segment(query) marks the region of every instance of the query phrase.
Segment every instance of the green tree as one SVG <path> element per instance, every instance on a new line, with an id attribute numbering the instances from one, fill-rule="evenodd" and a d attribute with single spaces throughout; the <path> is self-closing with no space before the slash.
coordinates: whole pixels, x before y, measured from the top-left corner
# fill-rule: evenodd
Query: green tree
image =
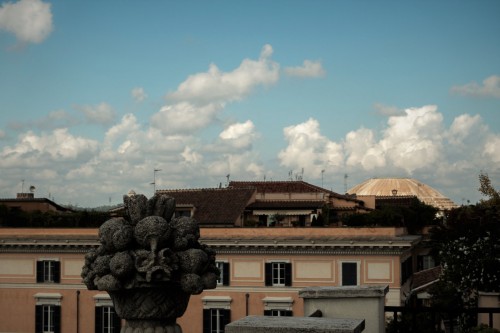
<path id="1" fill-rule="evenodd" d="M 498 192 L 493 187 L 487 174 L 481 173 L 479 177 L 480 186 L 479 191 L 489 198 L 474 205 L 462 206 L 448 212 L 445 217 L 445 222 L 431 230 L 431 241 L 434 256 L 441 265 L 442 269 L 441 283 L 443 287 L 437 288 L 433 291 L 433 298 L 435 302 L 446 302 L 450 296 L 442 291 L 454 290 L 460 298 L 464 304 L 475 305 L 478 291 L 500 291 L 500 244 L 498 240 L 500 236 L 500 207 L 498 199 Z"/>

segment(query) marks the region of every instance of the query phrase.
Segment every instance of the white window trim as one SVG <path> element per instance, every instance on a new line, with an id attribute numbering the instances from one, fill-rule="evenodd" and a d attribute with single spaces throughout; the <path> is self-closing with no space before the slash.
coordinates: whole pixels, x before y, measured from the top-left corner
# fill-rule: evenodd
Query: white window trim
<path id="1" fill-rule="evenodd" d="M 202 298 L 203 305 L 203 309 L 223 309 L 230 310 L 230 303 L 232 302 L 232 298 L 228 296 L 206 296 Z"/>
<path id="2" fill-rule="evenodd" d="M 37 258 L 37 261 L 55 261 L 60 262 L 60 258 L 47 258 L 43 257 L 45 258 Z"/>
<path id="3" fill-rule="evenodd" d="M 109 294 L 97 294 L 93 296 L 95 302 L 95 306 L 98 307 L 112 307 L 114 306 Z"/>
<path id="4" fill-rule="evenodd" d="M 266 260 L 266 263 L 291 263 L 291 260 L 289 259 L 270 259 Z"/>
<path id="5" fill-rule="evenodd" d="M 266 297 L 262 300 L 264 304 L 264 310 L 285 310 L 292 311 L 293 305 L 293 299 L 290 297 Z"/>
<path id="6" fill-rule="evenodd" d="M 51 305 L 60 306 L 61 304 L 62 295 L 59 293 L 38 293 L 33 296 L 36 300 L 36 305 Z"/>
<path id="7" fill-rule="evenodd" d="M 361 260 L 343 260 L 339 261 L 339 267 L 338 272 L 339 270 L 339 285 L 341 286 L 343 285 L 342 276 L 342 264 L 345 263 L 356 263 L 357 265 L 356 271 L 357 277 L 357 286 L 361 285 L 360 284 L 360 276 Z"/>

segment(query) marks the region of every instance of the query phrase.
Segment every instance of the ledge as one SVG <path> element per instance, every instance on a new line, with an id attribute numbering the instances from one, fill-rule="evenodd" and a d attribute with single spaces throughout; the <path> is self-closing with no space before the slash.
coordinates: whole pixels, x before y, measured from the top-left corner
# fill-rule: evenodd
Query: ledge
<path id="1" fill-rule="evenodd" d="M 331 287 L 308 287 L 303 289 L 299 291 L 299 297 L 303 298 L 314 299 L 325 299 L 330 298 L 334 299 L 339 298 L 366 298 L 385 297 L 389 289 L 388 285 L 383 285 L 381 286 L 353 286 Z"/>
<path id="2" fill-rule="evenodd" d="M 248 316 L 225 326 L 225 333 L 297 333 L 301 332 L 314 333 L 355 333 L 362 332 L 365 327 L 365 321 L 362 319 L 343 319 L 323 318 L 301 317 L 282 317 L 260 316 Z"/>

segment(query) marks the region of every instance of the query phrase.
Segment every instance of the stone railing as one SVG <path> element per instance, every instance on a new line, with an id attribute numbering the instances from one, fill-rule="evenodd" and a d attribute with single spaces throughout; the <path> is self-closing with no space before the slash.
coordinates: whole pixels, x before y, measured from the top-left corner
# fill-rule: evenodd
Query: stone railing
<path id="1" fill-rule="evenodd" d="M 298 295 L 304 299 L 304 312 L 310 317 L 278 317 L 250 316 L 228 324 L 225 331 L 229 333 L 274 333 L 295 332 L 324 333 L 346 332 L 355 333 L 359 332 L 374 333 L 380 333 L 385 332 L 385 315 L 384 311 L 385 301 L 385 296 L 389 290 L 388 286 L 345 286 L 343 287 L 310 287 L 300 290 Z"/>

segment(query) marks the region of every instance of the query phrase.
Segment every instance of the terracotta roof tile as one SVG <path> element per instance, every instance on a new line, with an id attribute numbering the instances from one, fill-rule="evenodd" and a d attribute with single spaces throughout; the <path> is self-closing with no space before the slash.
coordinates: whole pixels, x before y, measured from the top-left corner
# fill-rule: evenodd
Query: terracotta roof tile
<path id="1" fill-rule="evenodd" d="M 193 216 L 201 226 L 208 225 L 233 226 L 251 200 L 255 192 L 255 189 L 235 188 L 211 188 L 207 189 L 159 190 L 156 192 L 163 193 L 175 198 L 177 205 L 192 205 L 195 207 Z"/>

